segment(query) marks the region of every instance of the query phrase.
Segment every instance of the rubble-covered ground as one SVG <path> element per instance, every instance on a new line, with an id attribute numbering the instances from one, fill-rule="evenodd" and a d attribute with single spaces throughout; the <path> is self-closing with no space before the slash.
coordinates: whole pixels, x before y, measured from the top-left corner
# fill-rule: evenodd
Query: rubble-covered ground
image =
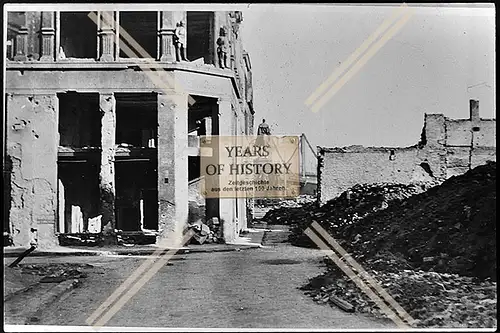
<path id="1" fill-rule="evenodd" d="M 64 263 L 54 263 L 52 264 L 20 264 L 19 267 L 21 270 L 22 274 L 28 274 L 41 276 L 45 277 L 66 279 L 77 278 L 86 278 L 88 270 L 94 267 L 90 264 Z"/>
<path id="2" fill-rule="evenodd" d="M 70 279 L 85 279 L 90 271 L 95 271 L 94 266 L 89 264 L 69 263 L 51 263 L 29 264 L 21 263 L 14 267 L 4 266 L 4 301 L 31 288 L 35 288 L 40 283 L 58 283 Z"/>
<path id="3" fill-rule="evenodd" d="M 496 327 L 496 163 L 489 163 L 472 170 L 463 175 L 451 178 L 439 185 L 433 184 L 400 185 L 394 184 L 357 185 L 319 208 L 313 203 L 296 208 L 281 208 L 268 212 L 263 219 L 270 224 L 289 224 L 293 231 L 290 239 L 293 244 L 303 246 L 315 246 L 303 232 L 315 220 L 331 234 L 389 293 L 417 322 L 418 327 Z M 328 302 L 328 296 L 332 294 L 350 302 L 359 312 L 368 312 L 378 316 L 384 316 L 376 307 L 346 275 L 330 261 L 328 272 L 304 287 L 320 302 Z"/>

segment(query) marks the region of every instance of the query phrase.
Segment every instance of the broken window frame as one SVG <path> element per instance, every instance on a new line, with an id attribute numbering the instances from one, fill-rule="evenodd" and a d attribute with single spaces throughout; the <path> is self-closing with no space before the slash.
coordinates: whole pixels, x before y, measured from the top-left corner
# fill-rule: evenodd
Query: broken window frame
<path id="1" fill-rule="evenodd" d="M 71 57 L 62 59 L 58 58 L 60 57 L 61 37 L 61 13 L 66 13 L 85 12 L 87 11 L 77 11 L 73 12 L 69 11 L 55 11 L 55 38 L 54 43 L 55 51 L 54 49 L 55 59 L 56 62 L 61 61 L 80 61 L 78 62 L 87 61 L 92 61 L 94 62 L 98 60 L 100 56 L 100 44 L 99 37 L 101 12 L 99 11 L 97 12 L 98 16 L 97 20 L 96 39 L 96 56 L 93 58 L 87 58 Z"/>

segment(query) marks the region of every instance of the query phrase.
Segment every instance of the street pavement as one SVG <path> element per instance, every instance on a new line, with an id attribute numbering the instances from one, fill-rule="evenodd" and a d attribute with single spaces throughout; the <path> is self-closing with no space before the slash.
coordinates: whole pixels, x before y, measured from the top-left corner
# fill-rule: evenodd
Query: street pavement
<path id="1" fill-rule="evenodd" d="M 323 254 L 318 250 L 295 247 L 282 242 L 288 234 L 284 231 L 274 231 L 266 234 L 263 248 L 248 249 L 241 251 L 178 254 L 166 265 L 125 304 L 122 309 L 107 322 L 105 326 L 208 328 L 294 328 L 371 329 L 396 328 L 391 322 L 378 320 L 355 313 L 347 313 L 335 307 L 317 304 L 298 288 L 310 279 L 324 271 Z M 100 304 L 146 259 L 140 256 L 90 257 L 86 256 L 74 257 L 49 257 L 27 258 L 22 263 L 65 262 L 89 263 L 95 267 L 95 272 L 89 273 L 80 286 L 46 308 L 37 315 L 37 325 L 56 325 L 87 326 L 85 321 Z"/>

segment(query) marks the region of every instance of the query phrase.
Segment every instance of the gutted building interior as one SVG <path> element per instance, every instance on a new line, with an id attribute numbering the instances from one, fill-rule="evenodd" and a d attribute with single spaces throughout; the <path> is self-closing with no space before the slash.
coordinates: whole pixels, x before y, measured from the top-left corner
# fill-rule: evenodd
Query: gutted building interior
<path id="1" fill-rule="evenodd" d="M 78 149 L 87 148 L 99 148 L 101 144 L 101 116 L 99 112 L 99 93 L 85 93 L 67 92 L 57 94 L 59 105 L 59 138 L 60 136 L 59 146 Z"/>
<path id="2" fill-rule="evenodd" d="M 115 172 L 116 192 L 115 209 L 117 228 L 124 231 L 144 231 L 145 229 L 158 230 L 157 156 L 157 131 L 158 127 L 157 98 L 157 93 L 115 93 L 116 105 L 116 149 Z"/>
<path id="3" fill-rule="evenodd" d="M 157 47 L 158 13 L 153 11 L 138 11 L 134 12 L 128 11 L 119 12 L 119 24 L 126 33 L 131 36 L 131 39 L 127 38 L 120 38 L 120 51 L 119 58 L 131 58 L 129 53 L 124 52 L 124 43 L 129 48 L 133 47 L 131 40 L 138 41 L 145 52 L 136 52 L 136 58 L 150 58 L 157 59 Z"/>
<path id="4" fill-rule="evenodd" d="M 201 135 L 239 135 L 253 133 L 253 114 L 250 59 L 236 33 L 243 17 L 238 12 L 132 11 L 89 12 L 83 11 L 8 12 L 6 91 L 6 155 L 3 162 L 10 162 L 11 168 L 4 168 L 4 177 L 8 182 L 7 222 L 3 229 L 12 236 L 14 245 L 25 246 L 29 241 L 32 228 L 37 230 L 42 248 L 57 244 L 58 236 L 110 233 L 154 235 L 153 242 L 168 239 L 197 219 L 206 222 L 214 217 L 221 221 L 224 241 L 232 242 L 246 225 L 245 199 L 205 199 L 200 193 L 200 162 L 199 139 Z M 215 47 L 221 25 L 225 27 L 232 45 L 228 52 L 228 68 L 219 68 Z M 181 20 L 185 25 L 187 62 L 178 63 L 175 56 L 174 33 Z M 159 65 L 155 70 L 143 70 L 133 58 L 150 58 Z M 158 79 L 165 71 L 178 83 L 173 87 Z"/>
<path id="5" fill-rule="evenodd" d="M 158 205 L 157 176 L 156 159 L 140 158 L 118 158 L 115 164 L 116 196 L 115 206 L 116 212 L 117 229 L 125 231 L 133 231 L 158 230 Z"/>
<path id="6" fill-rule="evenodd" d="M 90 156 L 85 157 L 71 158 L 60 158 L 58 162 L 58 175 L 59 179 L 58 192 L 58 207 L 60 211 L 59 220 L 60 233 L 79 233 L 88 230 L 88 220 L 99 215 L 99 160 Z"/>
<path id="7" fill-rule="evenodd" d="M 88 228 L 88 220 L 99 215 L 99 155 L 101 140 L 99 105 L 99 93 L 84 93 L 68 92 L 57 94 L 59 114 L 58 124 L 59 142 L 57 166 L 58 180 L 57 190 L 58 194 L 58 209 L 59 213 L 58 224 L 58 231 L 64 233 L 75 233 L 82 232 Z"/>
<path id="8" fill-rule="evenodd" d="M 97 56 L 97 38 L 89 38 L 89 36 L 97 36 L 97 26 L 89 17 L 87 12 L 61 12 L 60 15 L 60 50 L 60 58 L 84 58 L 95 59 Z"/>
<path id="9" fill-rule="evenodd" d="M 157 93 L 115 93 L 116 107 L 116 143 L 120 146 L 140 148 L 156 148 L 158 122 L 157 109 Z"/>
<path id="10" fill-rule="evenodd" d="M 208 64 L 213 63 L 215 58 L 214 53 L 214 41 L 212 32 L 214 29 L 214 13 L 206 11 L 193 11 L 187 13 L 187 56 L 188 60 L 193 61 L 204 57 L 204 62 Z"/>

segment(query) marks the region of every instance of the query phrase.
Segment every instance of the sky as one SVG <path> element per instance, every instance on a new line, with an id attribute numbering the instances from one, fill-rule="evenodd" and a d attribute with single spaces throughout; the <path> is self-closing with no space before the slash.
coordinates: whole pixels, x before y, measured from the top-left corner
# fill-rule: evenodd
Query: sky
<path id="1" fill-rule="evenodd" d="M 285 135 L 305 133 L 313 146 L 339 147 L 352 145 L 405 147 L 416 144 L 420 138 L 425 113 L 441 113 L 450 118 L 469 118 L 469 99 L 478 99 L 481 118 L 495 118 L 495 86 L 494 59 L 495 15 L 494 8 L 474 8 L 416 7 L 413 17 L 315 114 L 305 103 L 308 96 L 370 36 L 395 10 L 395 6 L 364 6 L 295 4 L 279 5 L 256 4 L 247 6 L 243 13 L 241 32 L 244 47 L 250 55 L 253 77 L 255 120 L 257 125 L 264 117 L 271 128 L 272 134 Z"/>

